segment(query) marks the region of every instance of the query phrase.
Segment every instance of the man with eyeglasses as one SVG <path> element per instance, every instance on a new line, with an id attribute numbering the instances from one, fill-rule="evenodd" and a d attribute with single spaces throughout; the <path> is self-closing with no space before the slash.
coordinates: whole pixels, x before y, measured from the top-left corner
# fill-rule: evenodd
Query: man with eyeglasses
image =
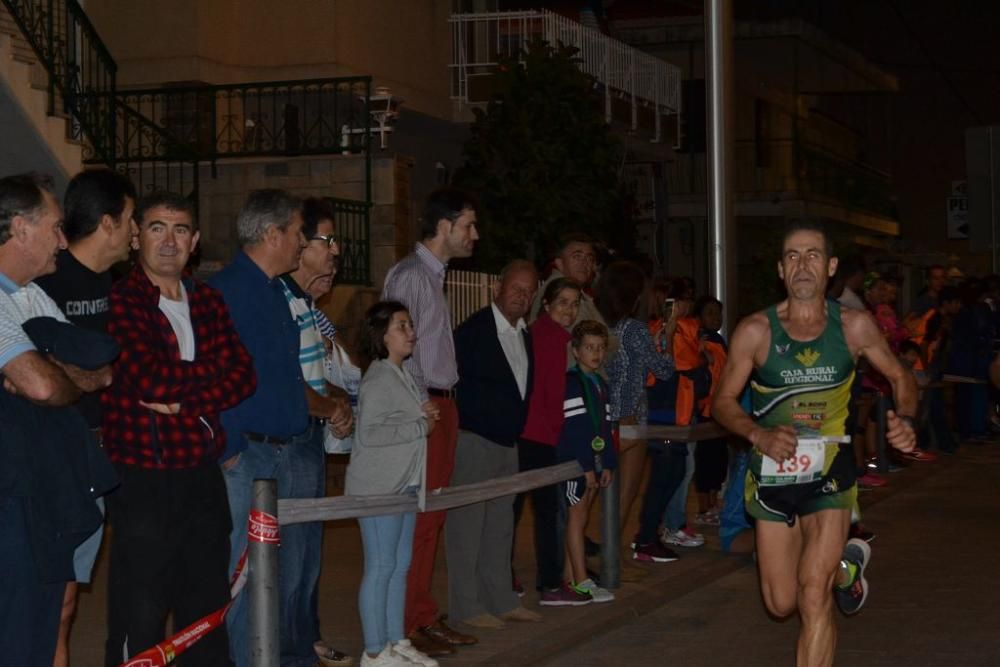
<path id="1" fill-rule="evenodd" d="M 300 462 L 295 471 L 301 483 L 296 485 L 301 498 L 325 496 L 325 472 L 324 431 L 327 427 L 338 437 L 346 437 L 353 427 L 353 415 L 346 391 L 327 383 L 324 374 L 325 345 L 319 321 L 325 320 L 315 302 L 330 291 L 337 268 L 339 249 L 334 231 L 334 213 L 328 201 L 320 198 L 306 198 L 302 204 L 302 232 L 307 242 L 300 256 L 297 269 L 281 277 L 281 284 L 292 316 L 299 325 L 300 336 L 299 357 L 310 419 L 321 428 L 313 428 L 313 438 L 300 449 Z M 282 656 L 314 657 L 314 650 L 333 664 L 351 665 L 350 657 L 321 642 L 315 597 L 319 579 L 322 555 L 322 521 L 289 525 L 282 528 L 283 549 L 288 550 L 291 543 L 298 551 L 292 557 L 300 561 L 299 593 L 282 609 Z"/>
<path id="2" fill-rule="evenodd" d="M 237 234 L 241 245 L 232 262 L 209 280 L 222 293 L 238 333 L 251 355 L 258 375 L 257 390 L 246 400 L 221 415 L 228 436 L 222 461 L 232 521 L 230 572 L 234 569 L 247 544 L 247 527 L 254 479 L 276 478 L 279 499 L 313 497 L 320 482 L 315 475 L 318 466 L 322 479 L 322 438 L 327 427 L 315 414 L 314 404 L 307 396 L 299 355 L 304 321 L 290 315 L 283 274 L 298 271 L 304 251 L 329 256 L 329 242 L 309 241 L 315 234 L 303 234 L 302 200 L 280 189 L 267 189 L 251 192 L 237 218 Z M 306 623 L 293 614 L 303 600 L 309 605 L 308 563 L 304 553 L 319 548 L 303 541 L 297 532 L 283 529 L 279 557 L 280 645 L 282 667 L 314 667 L 317 657 L 310 647 L 308 654 L 295 648 L 305 643 L 296 637 Z M 227 614 L 231 656 L 237 667 L 245 667 L 250 664 L 248 624 L 249 611 L 245 595 L 240 595 Z M 320 257 L 320 276 L 332 273 L 321 265 L 330 258 Z"/>

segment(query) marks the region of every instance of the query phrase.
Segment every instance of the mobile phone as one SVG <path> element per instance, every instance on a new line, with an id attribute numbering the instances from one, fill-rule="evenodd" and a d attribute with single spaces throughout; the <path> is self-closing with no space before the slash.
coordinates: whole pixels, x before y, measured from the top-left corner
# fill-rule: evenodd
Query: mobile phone
<path id="1" fill-rule="evenodd" d="M 662 317 L 665 321 L 671 317 L 674 305 L 675 299 L 671 298 L 664 299 Z"/>

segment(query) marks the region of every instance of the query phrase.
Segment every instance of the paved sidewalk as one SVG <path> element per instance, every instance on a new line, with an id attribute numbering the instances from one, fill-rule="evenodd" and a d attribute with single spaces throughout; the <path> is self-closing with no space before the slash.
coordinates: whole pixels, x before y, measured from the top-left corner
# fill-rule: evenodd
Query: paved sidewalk
<path id="1" fill-rule="evenodd" d="M 931 464 L 918 464 L 889 478 L 893 485 L 879 496 L 861 495 L 866 526 L 878 533 L 868 574 L 870 594 L 863 612 L 849 618 L 838 615 L 839 639 L 836 663 L 856 667 L 887 665 L 972 667 L 1000 664 L 1000 610 L 996 603 L 1000 589 L 996 574 L 996 555 L 1000 546 L 1000 497 L 996 492 L 1000 461 L 1000 444 L 963 447 L 959 455 Z M 780 623 L 769 619 L 760 600 L 755 569 L 747 566 L 674 599 L 641 619 L 567 651 L 545 665 L 573 667 L 580 665 L 794 665 L 798 619 Z"/>
<path id="2" fill-rule="evenodd" d="M 959 455 L 931 464 L 916 464 L 890 477 L 891 486 L 861 495 L 865 523 L 878 533 L 870 573 L 872 592 L 866 610 L 854 618 L 841 620 L 839 663 L 857 665 L 1000 665 L 999 611 L 995 605 L 1000 588 L 995 582 L 993 563 L 1000 541 L 996 528 L 1000 502 L 993 485 L 1000 471 L 1000 444 L 964 448 Z M 538 608 L 532 580 L 530 511 L 518 529 L 516 569 L 529 588 L 524 605 L 542 612 L 544 622 L 509 624 L 505 630 L 474 632 L 481 642 L 441 661 L 443 667 L 478 665 L 696 665 L 793 665 L 797 619 L 782 624 L 768 619 L 758 594 L 756 571 L 748 557 L 720 554 L 715 528 L 704 530 L 709 543 L 701 549 L 681 550 L 682 559 L 674 563 L 641 566 L 651 574 L 640 583 L 624 584 L 613 603 L 574 608 Z M 357 592 L 362 569 L 359 533 L 355 521 L 326 525 L 320 607 L 324 636 L 336 646 L 357 656 L 362 646 L 357 607 Z M 72 640 L 73 665 L 80 667 L 102 664 L 107 558 L 103 551 L 93 587 L 82 598 Z M 438 564 L 435 586 L 441 603 L 448 601 L 444 558 Z M 336 493 L 338 466 L 331 464 L 331 493 Z M 595 513 L 592 529 L 600 525 Z"/>

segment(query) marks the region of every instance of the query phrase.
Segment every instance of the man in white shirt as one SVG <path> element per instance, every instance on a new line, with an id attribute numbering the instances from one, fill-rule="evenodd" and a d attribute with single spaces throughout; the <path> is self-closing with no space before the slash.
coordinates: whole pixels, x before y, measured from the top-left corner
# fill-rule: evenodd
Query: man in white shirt
<path id="1" fill-rule="evenodd" d="M 530 393 L 532 366 L 531 345 L 524 319 L 531 305 L 538 282 L 536 270 L 530 262 L 517 259 L 506 266 L 494 287 L 494 303 L 471 316 L 454 332 L 459 379 L 456 387 L 460 429 L 452 485 L 463 485 L 511 475 L 518 471 L 516 441 L 523 429 Z M 516 594 L 512 589 L 510 555 L 513 536 L 513 504 L 515 496 L 510 495 L 448 511 L 445 529 L 449 582 L 449 618 L 475 627 L 504 628 L 507 621 L 537 621 L 541 616 L 522 607 Z"/>
<path id="2" fill-rule="evenodd" d="M 186 265 L 200 238 L 192 202 L 177 193 L 156 192 L 145 195 L 136 208 L 138 259 L 132 270 L 111 288 L 108 331 L 121 345 L 121 354 L 114 367 L 114 383 L 102 396 L 102 423 L 105 451 L 122 479 L 120 487 L 107 497 L 111 532 L 108 596 L 123 627 L 109 629 L 104 666 L 115 667 L 164 641 L 167 615 L 173 615 L 173 628 L 180 630 L 223 607 L 229 600 L 230 514 L 225 483 L 219 462 L 229 436 L 221 426 L 220 414 L 254 392 L 256 378 L 252 360 L 239 338 L 220 292 L 202 282 L 185 276 Z M 221 623 L 188 650 L 182 659 L 189 666 L 221 667 L 230 664 L 226 627 Z"/>

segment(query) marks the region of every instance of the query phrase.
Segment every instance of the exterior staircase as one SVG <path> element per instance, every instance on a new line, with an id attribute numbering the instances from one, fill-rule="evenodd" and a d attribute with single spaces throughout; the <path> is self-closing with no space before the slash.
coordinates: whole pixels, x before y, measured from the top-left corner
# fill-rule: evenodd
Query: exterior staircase
<path id="1" fill-rule="evenodd" d="M 296 171 L 308 170 L 308 160 L 344 159 L 361 167 L 358 182 L 362 190 L 348 200 L 315 191 L 315 186 L 325 182 L 332 188 L 331 168 L 316 182 L 310 180 L 305 186 L 330 200 L 341 239 L 340 283 L 368 285 L 371 277 L 372 119 L 378 110 L 372 106 L 372 78 L 364 76 L 227 84 L 196 83 L 191 85 L 118 90 L 117 64 L 78 0 L 0 0 L 0 175 L 35 170 L 52 174 L 60 191 L 68 178 L 86 165 L 104 165 L 127 174 L 142 194 L 159 188 L 181 193 L 192 201 L 197 211 L 207 198 L 217 202 L 244 194 L 232 186 L 253 163 L 264 184 L 274 177 L 291 176 L 293 157 Z M 200 219 L 203 225 L 202 248 L 206 247 L 212 216 L 225 221 L 215 225 L 218 243 L 234 243 L 228 222 L 236 212 L 212 205 Z"/>
<path id="2" fill-rule="evenodd" d="M 52 174 L 58 183 L 63 182 L 83 168 L 83 147 L 81 142 L 70 138 L 69 116 L 50 113 L 50 98 L 47 73 L 4 5 L 0 3 L 0 132 L 2 136 L 0 152 L 0 175 L 32 170 L 44 171 Z M 57 94 L 52 106 L 56 110 L 62 110 L 62 103 Z"/>

